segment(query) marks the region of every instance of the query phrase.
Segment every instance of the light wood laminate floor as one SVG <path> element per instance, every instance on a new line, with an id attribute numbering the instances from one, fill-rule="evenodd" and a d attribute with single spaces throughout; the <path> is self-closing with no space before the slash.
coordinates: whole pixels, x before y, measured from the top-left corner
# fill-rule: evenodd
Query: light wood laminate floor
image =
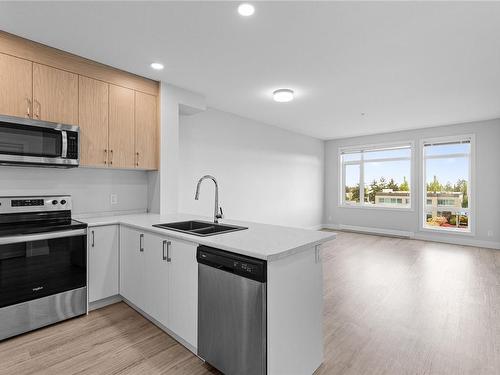
<path id="1" fill-rule="evenodd" d="M 324 326 L 325 330 L 325 361 L 316 375 L 335 374 L 426 374 L 500 374 L 500 251 L 435 243 L 340 232 L 338 238 L 325 246 L 323 253 L 325 288 Z M 65 374 L 210 374 L 216 372 L 122 302 L 93 312 L 86 316 L 68 321 L 8 340 L 0 343 L 0 374 Z"/>

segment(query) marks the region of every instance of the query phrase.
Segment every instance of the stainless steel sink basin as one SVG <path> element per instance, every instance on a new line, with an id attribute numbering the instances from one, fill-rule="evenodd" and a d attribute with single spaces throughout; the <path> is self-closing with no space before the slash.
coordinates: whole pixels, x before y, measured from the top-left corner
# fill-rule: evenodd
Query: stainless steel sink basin
<path id="1" fill-rule="evenodd" d="M 156 224 L 152 226 L 156 227 L 181 232 L 198 236 L 209 236 L 231 232 L 236 231 L 248 229 L 247 227 L 238 226 L 226 224 L 220 224 L 202 221 L 195 220 L 193 221 L 187 221 L 168 223 Z"/>

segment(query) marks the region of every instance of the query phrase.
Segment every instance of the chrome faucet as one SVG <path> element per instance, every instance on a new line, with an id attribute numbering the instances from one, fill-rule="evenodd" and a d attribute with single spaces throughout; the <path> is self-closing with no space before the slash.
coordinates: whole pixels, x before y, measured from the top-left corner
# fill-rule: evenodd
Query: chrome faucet
<path id="1" fill-rule="evenodd" d="M 199 200 L 199 194 L 200 188 L 202 181 L 206 179 L 210 179 L 214 182 L 215 186 L 215 197 L 214 218 L 214 223 L 218 223 L 218 220 L 223 218 L 223 212 L 221 206 L 219 209 L 218 196 L 218 185 L 217 181 L 214 176 L 208 175 L 204 175 L 206 176 L 201 177 L 198 182 L 197 184 L 195 196 L 195 200 Z"/>

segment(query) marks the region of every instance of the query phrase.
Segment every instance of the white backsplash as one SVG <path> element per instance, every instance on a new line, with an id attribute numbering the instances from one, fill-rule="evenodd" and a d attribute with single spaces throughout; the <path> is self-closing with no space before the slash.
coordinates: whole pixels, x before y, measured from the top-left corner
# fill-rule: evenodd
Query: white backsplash
<path id="1" fill-rule="evenodd" d="M 13 195 L 37 195 L 70 194 L 73 199 L 73 215 L 100 215 L 108 213 L 145 212 L 148 206 L 148 181 L 147 172 L 143 171 L 84 168 L 67 169 L 0 166 L 0 196 Z M 111 194 L 116 195 L 117 203 L 111 204 Z"/>

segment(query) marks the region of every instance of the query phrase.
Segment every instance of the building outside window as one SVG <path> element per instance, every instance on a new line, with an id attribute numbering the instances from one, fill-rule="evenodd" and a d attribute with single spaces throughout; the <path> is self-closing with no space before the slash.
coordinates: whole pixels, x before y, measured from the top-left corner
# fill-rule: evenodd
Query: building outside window
<path id="1" fill-rule="evenodd" d="M 472 153 L 473 139 L 471 135 L 462 137 L 437 139 L 423 142 L 423 169 L 424 183 L 423 227 L 427 229 L 456 232 L 471 232 L 471 204 L 471 192 L 473 187 L 471 179 L 472 163 Z"/>
<path id="2" fill-rule="evenodd" d="M 345 206 L 364 207 L 383 207 L 407 209 L 411 208 L 411 180 L 412 144 L 408 142 L 403 144 L 389 145 L 378 145 L 362 147 L 345 148 L 340 150 L 340 161 L 342 173 L 341 186 L 341 204 Z"/>

